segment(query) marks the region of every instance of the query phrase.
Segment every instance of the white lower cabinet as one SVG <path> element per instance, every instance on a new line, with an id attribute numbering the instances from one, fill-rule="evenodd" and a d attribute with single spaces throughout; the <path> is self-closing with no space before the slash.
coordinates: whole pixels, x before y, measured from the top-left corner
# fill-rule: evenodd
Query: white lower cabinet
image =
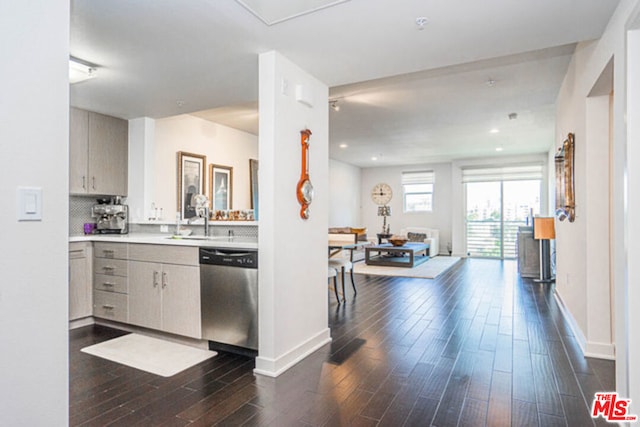
<path id="1" fill-rule="evenodd" d="M 126 323 L 128 319 L 127 295 L 119 293 L 108 291 L 94 290 L 93 294 L 94 298 L 94 304 L 93 313 L 95 317 L 103 318 L 103 319 Z"/>
<path id="2" fill-rule="evenodd" d="M 76 242 L 69 245 L 69 320 L 75 320 L 91 316 L 92 312 L 92 246 L 90 242 Z"/>
<path id="3" fill-rule="evenodd" d="M 128 321 L 128 260 L 128 245 L 124 243 L 96 242 L 93 249 L 94 254 L 93 265 L 93 315 L 98 318 L 125 323 Z"/>
<path id="4" fill-rule="evenodd" d="M 200 300 L 200 276 L 199 267 L 194 265 L 180 265 L 157 262 L 139 261 L 129 260 L 129 323 L 140 326 L 198 339 L 201 338 Z M 135 257 L 133 249 L 130 257 Z M 158 254 L 158 258 L 163 259 L 162 254 Z M 163 248 L 157 248 L 160 252 Z"/>

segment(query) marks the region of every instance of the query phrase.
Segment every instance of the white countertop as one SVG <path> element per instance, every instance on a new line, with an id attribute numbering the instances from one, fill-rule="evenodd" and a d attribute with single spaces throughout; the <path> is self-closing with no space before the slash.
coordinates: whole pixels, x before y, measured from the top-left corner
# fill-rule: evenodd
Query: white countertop
<path id="1" fill-rule="evenodd" d="M 85 241 L 102 242 L 139 243 L 187 246 L 229 248 L 258 249 L 258 244 L 257 239 L 248 237 L 234 237 L 218 236 L 205 238 L 202 236 L 174 237 L 170 234 L 129 233 L 129 234 L 82 235 L 70 236 L 69 242 L 81 242 Z"/>

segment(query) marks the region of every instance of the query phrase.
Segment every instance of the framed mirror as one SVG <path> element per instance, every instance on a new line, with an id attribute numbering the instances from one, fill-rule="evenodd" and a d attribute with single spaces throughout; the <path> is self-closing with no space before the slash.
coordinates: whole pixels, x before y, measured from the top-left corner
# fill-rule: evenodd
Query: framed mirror
<path id="1" fill-rule="evenodd" d="M 562 145 L 558 150 L 555 156 L 555 170 L 556 192 L 556 216 L 561 222 L 566 219 L 570 222 L 575 221 L 575 203 L 574 180 L 574 158 L 575 142 L 573 133 L 569 133 Z"/>

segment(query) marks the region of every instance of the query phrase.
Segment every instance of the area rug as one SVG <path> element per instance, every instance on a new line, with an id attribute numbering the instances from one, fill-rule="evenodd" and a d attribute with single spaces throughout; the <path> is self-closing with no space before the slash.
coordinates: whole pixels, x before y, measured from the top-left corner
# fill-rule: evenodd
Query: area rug
<path id="1" fill-rule="evenodd" d="M 137 334 L 133 333 L 80 349 L 81 351 L 102 358 L 164 377 L 169 377 L 216 355 L 216 352 L 205 350 Z"/>
<path id="2" fill-rule="evenodd" d="M 435 278 L 446 271 L 460 261 L 460 257 L 438 256 L 427 261 L 413 268 L 380 266 L 373 266 L 367 265 L 363 262 L 354 263 L 354 273 L 361 274 L 384 276 L 415 277 L 413 278 L 427 278 L 431 279 Z"/>

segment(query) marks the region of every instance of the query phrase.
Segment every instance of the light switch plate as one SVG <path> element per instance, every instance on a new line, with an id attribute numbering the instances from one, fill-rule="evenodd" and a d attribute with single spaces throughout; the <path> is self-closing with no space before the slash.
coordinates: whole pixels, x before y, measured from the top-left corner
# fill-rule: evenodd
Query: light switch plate
<path id="1" fill-rule="evenodd" d="M 18 221 L 42 221 L 42 188 L 38 187 L 17 187 L 17 217 Z"/>

